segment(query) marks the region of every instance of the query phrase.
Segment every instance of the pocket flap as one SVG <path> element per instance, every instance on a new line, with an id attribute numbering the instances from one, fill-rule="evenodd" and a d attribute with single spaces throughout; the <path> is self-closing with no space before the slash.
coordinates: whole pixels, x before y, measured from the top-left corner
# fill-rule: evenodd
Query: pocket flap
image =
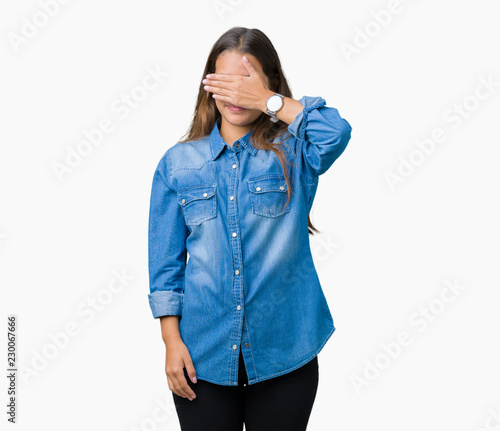
<path id="1" fill-rule="evenodd" d="M 188 204 L 194 200 L 205 199 L 210 199 L 215 195 L 216 191 L 216 185 L 215 184 L 211 185 L 203 185 L 191 187 L 189 189 L 185 189 L 178 192 L 178 201 L 180 205 L 184 206 Z"/>
<path id="2" fill-rule="evenodd" d="M 285 179 L 283 176 L 269 177 L 264 177 L 248 180 L 248 185 L 250 192 L 258 194 L 258 193 L 273 192 L 278 192 L 287 193 L 287 184 Z"/>

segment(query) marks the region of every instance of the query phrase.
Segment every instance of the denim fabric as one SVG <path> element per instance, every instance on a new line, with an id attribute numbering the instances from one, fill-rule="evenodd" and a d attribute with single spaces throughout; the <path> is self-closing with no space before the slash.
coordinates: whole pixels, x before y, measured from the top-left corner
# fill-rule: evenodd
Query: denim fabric
<path id="1" fill-rule="evenodd" d="M 281 165 L 273 151 L 255 149 L 250 142 L 251 131 L 230 146 L 220 137 L 218 120 L 209 135 L 199 140 L 176 144 L 166 151 L 154 173 L 150 205 L 149 232 L 149 267 L 150 285 L 149 302 L 154 318 L 167 315 L 178 315 L 181 336 L 189 351 L 199 379 L 222 385 L 237 386 L 240 345 L 243 353 L 249 385 L 287 373 L 300 367 L 317 355 L 336 329 L 315 268 L 310 248 L 307 219 L 317 189 L 319 176 L 326 172 L 347 146 L 351 135 L 351 125 L 332 107 L 327 107 L 324 98 L 304 96 L 300 101 L 304 108 L 276 141 L 290 136 L 282 145 L 286 158 L 292 165 L 287 168 L 293 194 L 287 207 L 287 185 Z"/>

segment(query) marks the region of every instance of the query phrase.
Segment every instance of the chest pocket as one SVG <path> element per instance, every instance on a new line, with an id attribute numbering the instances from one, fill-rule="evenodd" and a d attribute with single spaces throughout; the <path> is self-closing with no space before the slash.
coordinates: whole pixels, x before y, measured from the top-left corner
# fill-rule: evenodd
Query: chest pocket
<path id="1" fill-rule="evenodd" d="M 269 217 L 278 217 L 291 211 L 291 200 L 285 208 L 285 206 L 288 196 L 287 192 L 288 190 L 285 178 L 281 175 L 272 175 L 268 174 L 263 176 L 247 180 L 251 200 L 252 212 L 259 215 Z"/>
<path id="2" fill-rule="evenodd" d="M 201 185 L 193 186 L 183 189 L 178 192 L 178 202 L 182 208 L 185 220 L 187 225 L 199 225 L 208 220 L 216 217 L 216 184 L 209 184 L 207 185 Z"/>

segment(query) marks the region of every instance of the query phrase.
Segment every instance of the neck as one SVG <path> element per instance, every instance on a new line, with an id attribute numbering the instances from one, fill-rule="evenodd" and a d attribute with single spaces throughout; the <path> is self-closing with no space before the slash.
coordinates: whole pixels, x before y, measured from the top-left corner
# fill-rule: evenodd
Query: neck
<path id="1" fill-rule="evenodd" d="M 232 147 L 233 143 L 235 142 L 247 134 L 253 129 L 253 125 L 251 124 L 243 126 L 237 126 L 227 123 L 221 116 L 221 124 L 219 128 L 219 132 L 221 136 L 226 143 Z"/>

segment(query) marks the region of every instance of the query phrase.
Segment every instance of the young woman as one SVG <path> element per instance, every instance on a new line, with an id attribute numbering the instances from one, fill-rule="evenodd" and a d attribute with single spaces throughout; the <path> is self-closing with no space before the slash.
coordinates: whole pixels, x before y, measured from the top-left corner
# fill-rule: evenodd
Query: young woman
<path id="1" fill-rule="evenodd" d="M 186 140 L 176 143 L 162 157 L 154 174 L 150 207 L 149 236 L 150 305 L 154 318 L 160 318 L 162 335 L 166 348 L 166 374 L 182 430 L 229 431 L 243 430 L 243 422 L 247 431 L 305 430 L 316 395 L 319 375 L 318 354 L 335 330 L 332 317 L 315 269 L 308 236 L 318 231 L 308 218 L 320 177 L 343 152 L 350 140 L 351 126 L 323 98 L 305 96 L 299 100 L 294 99 L 281 67 L 279 57 L 269 39 L 260 30 L 234 27 L 221 36 L 210 52 L 200 86 L 194 117 Z"/>

